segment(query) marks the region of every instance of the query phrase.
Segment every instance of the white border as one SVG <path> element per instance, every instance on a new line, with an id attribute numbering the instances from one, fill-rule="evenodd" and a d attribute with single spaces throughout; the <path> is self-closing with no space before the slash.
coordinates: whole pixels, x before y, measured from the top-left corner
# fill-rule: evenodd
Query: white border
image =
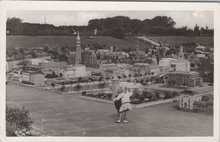
<path id="1" fill-rule="evenodd" d="M 220 65 L 217 63 L 220 59 L 218 55 L 220 48 L 220 8 L 219 4 L 215 3 L 192 3 L 159 2 L 154 3 L 152 2 L 89 2 L 55 1 L 0 1 L 0 54 L 1 52 L 0 61 L 1 68 L 0 71 L 1 78 L 0 85 L 1 94 L 0 101 L 1 101 L 0 106 L 0 127 L 0 141 L 20 142 L 27 141 L 37 142 L 42 141 L 58 141 L 56 142 L 65 141 L 103 141 L 104 139 L 105 142 L 124 141 L 132 142 L 136 141 L 140 142 L 148 140 L 152 142 L 170 141 L 205 142 L 219 142 L 219 98 L 220 90 L 219 92 L 220 83 L 219 85 L 220 75 Z M 5 71 L 6 37 L 6 14 L 8 10 L 72 10 L 70 11 L 79 10 L 101 10 L 137 10 L 200 10 L 209 10 L 214 12 L 214 28 L 215 32 L 214 41 L 214 72 L 215 79 L 214 88 L 215 93 L 214 98 L 214 136 L 212 137 L 125 137 L 104 137 L 106 138 L 98 137 L 37 137 L 13 138 L 5 137 L 5 102 L 6 98 L 5 93 Z"/>

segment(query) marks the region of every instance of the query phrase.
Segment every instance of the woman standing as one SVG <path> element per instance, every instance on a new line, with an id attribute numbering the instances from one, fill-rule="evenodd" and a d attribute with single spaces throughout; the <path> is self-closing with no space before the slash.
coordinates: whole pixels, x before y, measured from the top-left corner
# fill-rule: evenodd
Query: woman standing
<path id="1" fill-rule="evenodd" d="M 114 102 L 120 100 L 121 98 L 121 102 L 122 104 L 119 110 L 120 116 L 118 120 L 117 119 L 116 123 L 120 123 L 122 122 L 126 123 L 128 122 L 127 117 L 127 112 L 131 110 L 132 110 L 130 102 L 130 98 L 133 94 L 133 92 L 129 89 L 126 87 L 122 90 L 124 91 L 121 93 L 113 100 Z"/>

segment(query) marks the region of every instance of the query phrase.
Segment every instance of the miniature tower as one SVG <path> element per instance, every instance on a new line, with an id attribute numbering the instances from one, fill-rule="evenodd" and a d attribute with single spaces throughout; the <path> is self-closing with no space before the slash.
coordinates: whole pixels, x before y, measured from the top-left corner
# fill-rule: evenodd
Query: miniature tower
<path id="1" fill-rule="evenodd" d="M 110 49 L 111 54 L 114 50 L 114 47 L 112 45 L 110 48 Z"/>
<path id="2" fill-rule="evenodd" d="M 76 56 L 75 61 L 76 66 L 77 64 L 81 64 L 81 51 L 80 40 L 79 31 L 76 39 L 76 45 L 77 43 L 76 48 L 76 55 L 75 58 Z"/>
<path id="3" fill-rule="evenodd" d="M 183 46 L 181 44 L 180 49 L 180 50 L 178 58 L 180 60 L 184 59 L 184 57 Z"/>
<path id="4" fill-rule="evenodd" d="M 136 51 L 139 52 L 140 45 L 139 44 L 139 40 L 137 39 L 136 47 Z"/>

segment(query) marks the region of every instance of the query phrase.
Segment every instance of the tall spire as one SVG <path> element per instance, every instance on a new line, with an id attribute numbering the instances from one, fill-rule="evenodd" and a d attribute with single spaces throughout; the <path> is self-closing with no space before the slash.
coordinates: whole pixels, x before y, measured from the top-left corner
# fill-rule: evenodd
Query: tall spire
<path id="1" fill-rule="evenodd" d="M 77 33 L 77 42 L 79 40 L 80 42 L 80 36 L 78 31 Z"/>
<path id="2" fill-rule="evenodd" d="M 181 44 L 180 49 L 180 51 L 178 57 L 178 59 L 184 59 L 184 57 L 183 46 Z"/>
<path id="3" fill-rule="evenodd" d="M 139 50 L 140 45 L 139 44 L 139 40 L 137 38 L 136 49 L 137 53 Z"/>
<path id="4" fill-rule="evenodd" d="M 75 63 L 76 65 L 81 63 L 81 51 L 80 40 L 80 36 L 78 31 L 76 41 L 76 57 L 75 55 L 76 58 Z"/>

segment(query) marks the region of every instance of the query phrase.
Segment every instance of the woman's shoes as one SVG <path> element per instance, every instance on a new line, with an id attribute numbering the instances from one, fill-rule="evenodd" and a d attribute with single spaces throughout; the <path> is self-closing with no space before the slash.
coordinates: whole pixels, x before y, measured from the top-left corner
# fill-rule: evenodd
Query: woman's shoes
<path id="1" fill-rule="evenodd" d="M 120 119 L 115 122 L 117 123 L 121 123 Z M 128 123 L 128 120 L 124 120 L 123 123 Z"/>

